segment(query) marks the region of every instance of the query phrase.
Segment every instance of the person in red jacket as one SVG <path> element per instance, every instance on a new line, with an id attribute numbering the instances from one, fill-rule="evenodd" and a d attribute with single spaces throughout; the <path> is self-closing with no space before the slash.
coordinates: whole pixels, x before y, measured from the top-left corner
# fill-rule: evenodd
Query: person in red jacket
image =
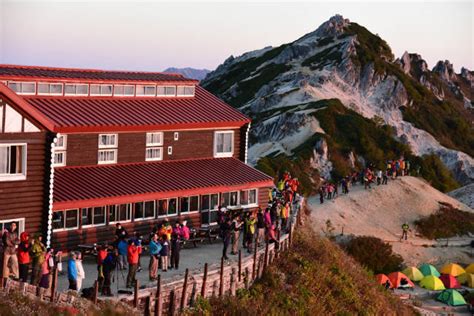
<path id="1" fill-rule="evenodd" d="M 101 293 L 105 281 L 104 274 L 104 267 L 103 263 L 107 255 L 107 245 L 103 246 L 99 246 L 97 249 L 97 260 L 98 276 L 97 281 L 98 279 L 98 288 Z"/>
<path id="2" fill-rule="evenodd" d="M 129 240 L 128 252 L 127 255 L 129 266 L 129 271 L 127 277 L 127 283 L 125 287 L 130 288 L 135 284 L 136 280 L 136 273 L 138 268 L 139 256 L 142 250 L 141 246 L 139 246 L 138 242 L 134 242 L 133 240 Z"/>
<path id="3" fill-rule="evenodd" d="M 20 235 L 20 243 L 17 250 L 17 254 L 19 266 L 19 278 L 21 282 L 27 282 L 30 261 L 30 257 L 29 253 L 31 246 L 29 242 L 29 234 L 26 232 L 22 232 Z"/>

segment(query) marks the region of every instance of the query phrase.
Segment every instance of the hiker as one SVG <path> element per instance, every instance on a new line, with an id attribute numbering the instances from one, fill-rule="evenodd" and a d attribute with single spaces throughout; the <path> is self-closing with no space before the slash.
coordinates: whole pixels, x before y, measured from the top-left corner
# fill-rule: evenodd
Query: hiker
<path id="1" fill-rule="evenodd" d="M 29 234 L 26 232 L 22 232 L 20 235 L 20 243 L 17 250 L 17 255 L 19 266 L 19 277 L 21 282 L 27 282 L 28 278 L 29 267 L 30 261 L 30 254 L 29 254 L 31 246 L 29 242 Z"/>
<path id="2" fill-rule="evenodd" d="M 402 235 L 400 239 L 400 241 L 404 238 L 406 241 L 407 239 L 407 234 L 409 230 L 409 225 L 405 222 L 402 226 Z"/>
<path id="3" fill-rule="evenodd" d="M 178 231 L 174 231 L 171 237 L 171 263 L 170 268 L 173 269 L 178 269 L 179 267 L 180 254 L 181 246 L 181 235 Z"/>
<path id="4" fill-rule="evenodd" d="M 220 235 L 223 241 L 223 249 L 222 256 L 224 260 L 228 260 L 227 254 L 227 250 L 231 240 L 231 232 L 232 228 L 231 226 L 231 222 L 229 218 L 227 218 L 220 226 Z"/>
<path id="5" fill-rule="evenodd" d="M 76 261 L 77 275 L 76 282 L 77 290 L 79 293 L 82 287 L 82 282 L 84 278 L 85 280 L 85 272 L 83 267 L 82 258 L 82 254 L 79 250 L 77 253 L 76 251 Z"/>
<path id="6" fill-rule="evenodd" d="M 50 248 L 48 248 L 44 256 L 43 262 L 41 265 L 41 278 L 39 282 L 39 286 L 43 288 L 48 289 L 50 285 L 50 273 L 53 268 L 54 268 L 54 250 Z"/>
<path id="7" fill-rule="evenodd" d="M 142 237 L 138 231 L 135 231 L 133 235 L 132 240 L 136 243 L 138 248 L 139 248 L 138 265 L 137 272 L 141 272 L 142 270 L 141 261 L 141 257 L 140 255 L 142 251 Z M 171 229 L 172 231 L 171 225 L 169 225 L 169 229 Z"/>
<path id="8" fill-rule="evenodd" d="M 255 232 L 255 226 L 256 220 L 251 213 L 249 215 L 245 222 L 247 235 L 245 237 L 247 248 L 248 253 L 251 253 L 252 251 L 252 244 Z"/>
<path id="9" fill-rule="evenodd" d="M 242 225 L 239 215 L 235 215 L 231 225 L 232 235 L 232 249 L 231 253 L 232 255 L 236 255 L 238 251 L 238 246 L 240 234 L 240 230 Z"/>
<path id="10" fill-rule="evenodd" d="M 264 215 L 261 207 L 258 209 L 257 218 L 257 246 L 259 247 L 262 242 L 264 241 L 265 237 L 265 224 Z"/>
<path id="11" fill-rule="evenodd" d="M 106 251 L 106 255 L 103 261 L 103 272 L 104 280 L 101 292 L 102 295 L 107 296 L 113 296 L 112 292 L 111 291 L 111 279 L 112 273 L 115 268 L 116 264 L 115 252 L 112 245 L 111 247 L 111 245 L 107 247 Z"/>
<path id="12" fill-rule="evenodd" d="M 324 187 L 322 186 L 321 185 L 318 191 L 320 196 L 320 204 L 323 204 L 324 202 Z"/>
<path id="13" fill-rule="evenodd" d="M 126 239 L 128 236 L 128 234 L 125 228 L 123 227 L 122 227 L 121 223 L 117 223 L 116 225 L 116 229 L 115 234 L 119 239 Z"/>
<path id="14" fill-rule="evenodd" d="M 287 201 L 283 207 L 282 206 L 281 217 L 281 230 L 285 232 L 286 232 L 287 228 L 287 222 L 290 212 L 290 203 L 288 202 Z"/>
<path id="15" fill-rule="evenodd" d="M 42 266 L 45 259 L 45 255 L 47 251 L 46 247 L 42 242 L 42 234 L 36 234 L 33 239 L 31 247 L 32 263 L 32 267 L 31 284 L 37 286 L 39 284 L 42 274 Z"/>
<path id="16" fill-rule="evenodd" d="M 102 292 L 102 288 L 105 280 L 104 275 L 104 261 L 107 255 L 107 245 L 103 246 L 99 246 L 97 252 L 97 265 L 98 275 L 97 279 L 98 283 L 98 289 L 101 293 Z"/>
<path id="17" fill-rule="evenodd" d="M 149 280 L 152 281 L 156 281 L 158 272 L 158 268 L 160 257 L 161 245 L 158 240 L 158 236 L 155 232 L 150 240 L 149 247 L 150 258 L 149 269 Z"/>
<path id="18" fill-rule="evenodd" d="M 78 273 L 76 263 L 76 253 L 72 250 L 69 255 L 67 272 L 69 283 L 69 290 L 77 291 L 77 277 Z"/>
<path id="19" fill-rule="evenodd" d="M 190 238 L 190 230 L 188 226 L 187 225 L 187 220 L 183 221 L 181 225 L 182 237 L 184 241 L 188 241 Z"/>
<path id="20" fill-rule="evenodd" d="M 117 251 L 118 255 L 117 258 L 118 268 L 121 270 L 126 270 L 128 267 L 127 257 L 128 249 L 128 244 L 126 240 L 124 239 L 119 239 L 117 245 Z"/>
<path id="21" fill-rule="evenodd" d="M 383 176 L 383 173 L 381 169 L 378 169 L 376 174 L 377 182 L 377 186 L 381 185 Z"/>
<path id="22" fill-rule="evenodd" d="M 161 238 L 163 239 L 161 245 L 162 246 L 160 254 L 161 258 L 161 262 L 162 270 L 163 272 L 167 272 L 169 263 L 168 260 L 169 253 L 170 249 L 170 247 L 167 235 L 166 234 Z"/>
<path id="23" fill-rule="evenodd" d="M 4 278 L 9 277 L 13 274 L 14 278 L 17 279 L 19 278 L 18 263 L 17 253 L 16 249 L 20 241 L 18 237 L 17 226 L 15 222 L 12 222 L 9 229 L 5 230 L 2 237 L 3 246 L 4 250 L 3 265 L 3 274 Z"/>
<path id="24" fill-rule="evenodd" d="M 410 162 L 407 160 L 406 159 L 405 166 L 405 174 L 408 176 L 410 176 Z"/>
<path id="25" fill-rule="evenodd" d="M 129 240 L 128 244 L 129 243 L 127 252 L 127 256 L 129 267 L 129 271 L 127 277 L 126 287 L 128 288 L 132 288 L 136 281 L 136 273 L 138 269 L 139 256 L 141 251 L 141 247 L 139 247 L 138 242 L 139 241 Z"/>
<path id="26" fill-rule="evenodd" d="M 382 185 L 386 185 L 388 184 L 389 170 L 388 168 L 385 173 L 383 173 Z"/>

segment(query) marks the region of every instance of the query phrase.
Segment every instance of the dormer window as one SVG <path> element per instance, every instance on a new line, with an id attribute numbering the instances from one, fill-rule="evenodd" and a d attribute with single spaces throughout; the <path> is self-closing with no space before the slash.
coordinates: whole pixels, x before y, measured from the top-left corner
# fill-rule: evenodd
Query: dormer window
<path id="1" fill-rule="evenodd" d="M 65 87 L 65 95 L 82 96 L 87 96 L 89 91 L 89 85 L 87 84 L 66 84 Z"/>
<path id="2" fill-rule="evenodd" d="M 176 96 L 176 86 L 157 86 L 157 96 L 163 96 L 172 97 Z"/>
<path id="3" fill-rule="evenodd" d="M 12 90 L 18 94 L 30 95 L 34 95 L 36 92 L 36 84 L 33 82 L 10 82 L 12 81 L 8 82 L 8 87 Z"/>
<path id="4" fill-rule="evenodd" d="M 215 132 L 214 139 L 214 157 L 232 157 L 233 155 L 234 132 L 232 131 L 217 131 L 219 132 Z"/>
<path id="5" fill-rule="evenodd" d="M 136 85 L 136 96 L 156 96 L 156 86 L 152 85 Z"/>
<path id="6" fill-rule="evenodd" d="M 38 95 L 63 95 L 63 84 L 61 83 L 38 83 L 38 88 L 37 86 L 38 91 Z"/>
<path id="7" fill-rule="evenodd" d="M 108 164 L 117 162 L 118 142 L 118 134 L 99 134 L 98 147 L 99 147 L 98 154 L 98 164 Z"/>
<path id="8" fill-rule="evenodd" d="M 177 86 L 177 96 L 194 96 L 195 92 L 195 87 L 193 86 Z"/>
<path id="9" fill-rule="evenodd" d="M 112 96 L 112 85 L 104 84 L 91 84 L 90 87 L 90 95 L 93 96 Z"/>
<path id="10" fill-rule="evenodd" d="M 135 94 L 135 86 L 133 85 L 114 85 L 114 96 L 134 96 Z"/>

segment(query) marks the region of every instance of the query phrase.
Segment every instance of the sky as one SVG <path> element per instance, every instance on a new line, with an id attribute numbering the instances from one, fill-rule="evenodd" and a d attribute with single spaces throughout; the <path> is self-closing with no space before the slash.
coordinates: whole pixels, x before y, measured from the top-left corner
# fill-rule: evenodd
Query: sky
<path id="1" fill-rule="evenodd" d="M 431 69 L 438 60 L 450 60 L 457 71 L 463 66 L 474 70 L 474 50 L 473 35 L 474 1 L 403 1 L 295 2 L 265 1 L 261 3 L 221 1 L 206 2 L 194 1 L 118 1 L 104 0 L 86 1 L 0 0 L 0 63 L 126 70 L 161 71 L 168 67 L 188 67 L 214 69 L 231 55 L 237 56 L 248 51 L 290 42 L 312 31 L 335 14 L 339 14 L 366 27 L 386 40 L 398 58 L 404 51 L 420 53 Z"/>

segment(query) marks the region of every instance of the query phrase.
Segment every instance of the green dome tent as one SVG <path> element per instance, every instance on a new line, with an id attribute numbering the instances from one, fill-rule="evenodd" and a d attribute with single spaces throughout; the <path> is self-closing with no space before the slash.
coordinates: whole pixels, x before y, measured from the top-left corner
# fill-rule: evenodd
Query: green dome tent
<path id="1" fill-rule="evenodd" d="M 432 275 L 438 277 L 440 277 L 440 274 L 437 269 L 433 266 L 425 263 L 420 266 L 419 269 L 424 276 L 427 276 Z"/>
<path id="2" fill-rule="evenodd" d="M 455 306 L 465 305 L 467 304 L 465 300 L 461 294 L 457 291 L 452 289 L 442 291 L 437 297 L 437 300 L 442 302 L 448 305 Z"/>

